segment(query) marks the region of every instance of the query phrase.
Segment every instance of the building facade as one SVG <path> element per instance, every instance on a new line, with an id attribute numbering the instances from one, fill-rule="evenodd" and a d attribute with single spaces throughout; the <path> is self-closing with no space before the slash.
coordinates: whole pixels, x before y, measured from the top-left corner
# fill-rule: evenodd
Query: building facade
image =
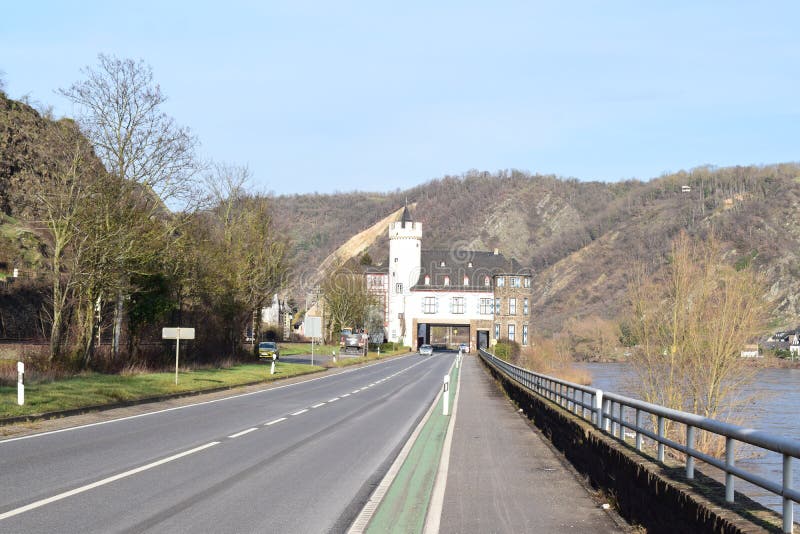
<path id="1" fill-rule="evenodd" d="M 430 344 L 440 348 L 457 348 L 465 342 L 473 350 L 478 347 L 489 347 L 502 338 L 528 345 L 531 320 L 531 272 L 513 259 L 507 259 L 498 251 L 422 250 L 422 224 L 412 220 L 407 208 L 400 221 L 391 224 L 389 228 L 390 245 L 387 277 L 386 322 L 386 336 L 389 341 L 401 342 L 415 350 L 422 344 Z"/>

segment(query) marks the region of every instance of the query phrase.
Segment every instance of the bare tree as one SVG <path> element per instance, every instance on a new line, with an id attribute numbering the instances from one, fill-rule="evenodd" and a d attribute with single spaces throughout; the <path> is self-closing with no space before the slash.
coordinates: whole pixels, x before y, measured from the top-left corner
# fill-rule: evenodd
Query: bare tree
<path id="1" fill-rule="evenodd" d="M 726 264 L 713 236 L 706 241 L 693 240 L 683 233 L 673 243 L 669 262 L 662 272 L 647 276 L 640 269 L 629 287 L 629 322 L 639 343 L 631 361 L 638 376 L 639 392 L 645 400 L 676 409 L 687 410 L 711 418 L 728 419 L 733 413 L 737 399 L 734 393 L 751 376 L 748 368 L 741 363 L 740 352 L 764 327 L 766 315 L 765 289 L 760 276 L 748 269 L 738 270 Z M 709 440 L 701 445 L 711 452 L 716 452 L 717 444 Z"/>
<path id="2" fill-rule="evenodd" d="M 195 157 L 196 139 L 187 129 L 177 126 L 174 120 L 161 110 L 166 98 L 153 80 L 152 69 L 141 60 L 123 59 L 100 54 L 98 67 L 84 69 L 85 79 L 60 92 L 78 107 L 78 120 L 84 132 L 94 145 L 97 154 L 109 172 L 120 180 L 121 194 L 135 200 L 132 204 L 124 203 L 149 217 L 165 217 L 170 208 L 185 210 L 198 198 L 193 179 L 197 170 Z M 114 242 L 120 246 L 114 256 L 119 277 L 115 291 L 116 300 L 114 318 L 113 352 L 115 356 L 119 353 L 125 298 L 132 255 L 142 252 L 142 248 L 133 245 L 143 243 L 134 234 L 140 229 L 128 224 L 134 235 L 122 236 Z M 118 233 L 125 226 L 114 228 Z"/>
<path id="3" fill-rule="evenodd" d="M 368 290 L 365 276 L 355 266 L 348 264 L 332 266 L 325 275 L 321 285 L 322 295 L 325 305 L 325 309 L 329 317 L 328 329 L 329 337 L 338 329 L 348 327 L 357 329 L 365 326 L 368 317 L 368 313 L 375 300 Z"/>

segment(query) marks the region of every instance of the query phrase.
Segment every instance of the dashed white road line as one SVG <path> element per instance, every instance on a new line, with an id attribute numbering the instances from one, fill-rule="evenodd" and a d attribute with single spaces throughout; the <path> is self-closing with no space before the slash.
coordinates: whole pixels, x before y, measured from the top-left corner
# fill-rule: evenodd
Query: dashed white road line
<path id="1" fill-rule="evenodd" d="M 219 444 L 221 442 L 215 441 L 151 463 L 95 482 L 74 489 L 48 498 L 43 499 L 21 507 L 11 510 L 0 515 L 0 521 L 66 498 L 79 494 L 153 468 L 206 449 Z"/>
<path id="2" fill-rule="evenodd" d="M 327 403 L 323 402 L 321 403 L 316 404 L 312 406 L 310 407 L 312 408 L 318 408 L 325 405 Z"/>
<path id="3" fill-rule="evenodd" d="M 361 389 L 357 389 L 355 390 L 354 390 L 350 393 L 355 394 L 356 394 L 361 391 Z"/>
<path id="4" fill-rule="evenodd" d="M 345 398 L 350 396 L 351 394 L 352 393 L 347 393 L 342 395 L 341 394 L 341 398 Z"/>
<path id="5" fill-rule="evenodd" d="M 264 425 L 265 426 L 271 426 L 278 423 L 286 420 L 288 418 L 284 417 L 283 417 L 276 419 L 269 422 Z"/>
<path id="6" fill-rule="evenodd" d="M 256 428 L 258 427 L 253 427 L 231 435 L 227 437 L 231 439 L 237 438 L 241 436 L 245 435 L 258 429 Z"/>
<path id="7" fill-rule="evenodd" d="M 303 409 L 296 412 L 289 414 L 292 416 L 296 416 L 305 413 L 309 411 L 308 409 Z"/>
<path id="8" fill-rule="evenodd" d="M 339 399 L 339 397 L 335 397 L 331 399 L 330 399 L 326 402 L 331 403 L 338 401 Z"/>

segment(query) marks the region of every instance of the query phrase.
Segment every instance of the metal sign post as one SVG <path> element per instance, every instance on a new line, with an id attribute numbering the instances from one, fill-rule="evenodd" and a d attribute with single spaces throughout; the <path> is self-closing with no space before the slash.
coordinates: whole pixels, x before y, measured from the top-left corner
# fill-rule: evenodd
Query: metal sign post
<path id="1" fill-rule="evenodd" d="M 179 348 L 181 339 L 191 340 L 195 339 L 195 328 L 179 327 L 164 327 L 162 330 L 162 339 L 176 339 L 175 366 L 175 384 L 178 385 Z"/>
<path id="2" fill-rule="evenodd" d="M 449 413 L 449 393 L 450 375 L 444 375 L 443 384 L 443 415 L 448 417 Z"/>
<path id="3" fill-rule="evenodd" d="M 314 342 L 315 338 L 322 338 L 322 318 L 315 316 L 308 316 L 305 318 L 304 329 L 305 337 L 310 337 L 312 341 L 311 346 L 311 365 L 314 365 Z"/>

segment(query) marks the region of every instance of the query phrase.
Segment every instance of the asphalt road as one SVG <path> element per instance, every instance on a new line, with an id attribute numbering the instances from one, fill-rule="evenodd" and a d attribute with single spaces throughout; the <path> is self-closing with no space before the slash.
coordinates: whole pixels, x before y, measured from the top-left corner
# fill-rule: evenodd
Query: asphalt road
<path id="1" fill-rule="evenodd" d="M 0 532 L 232 532 L 340 532 L 348 527 L 435 396 L 452 361 L 451 353 L 426 357 L 413 355 L 281 387 L 80 428 L 0 441 Z"/>

